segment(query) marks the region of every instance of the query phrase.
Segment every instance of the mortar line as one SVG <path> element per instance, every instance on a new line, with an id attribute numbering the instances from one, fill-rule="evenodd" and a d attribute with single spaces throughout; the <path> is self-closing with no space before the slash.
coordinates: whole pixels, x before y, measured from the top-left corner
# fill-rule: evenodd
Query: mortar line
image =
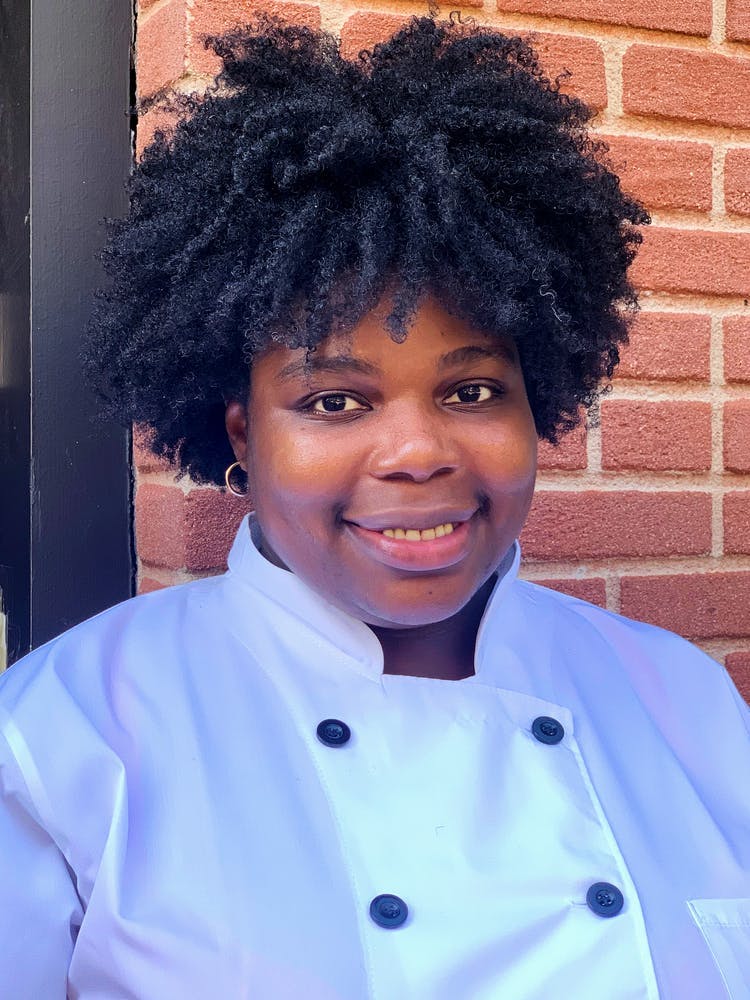
<path id="1" fill-rule="evenodd" d="M 620 135 L 654 139 L 665 138 L 680 141 L 709 141 L 724 140 L 738 143 L 747 142 L 750 131 L 750 127 L 729 125 L 684 119 L 642 115 L 624 112 L 620 118 L 611 122 L 602 122 L 601 114 L 593 123 L 594 131 L 605 130 L 613 135 Z"/>
<path id="2" fill-rule="evenodd" d="M 726 0 L 712 0 L 712 29 L 709 38 L 710 42 L 716 45 L 720 45 L 726 41 Z"/>
<path id="3" fill-rule="evenodd" d="M 150 19 L 170 4 L 172 0 L 156 0 L 152 3 L 144 10 L 141 3 L 136 1 L 136 14 L 138 22 L 142 25 L 147 24 Z"/>
<path id="4" fill-rule="evenodd" d="M 750 652 L 750 638 L 744 637 L 739 637 L 734 639 L 728 638 L 723 638 L 703 640 L 700 644 L 702 649 L 715 657 L 719 655 L 723 657 L 731 653 L 738 652 Z"/>
<path id="5" fill-rule="evenodd" d="M 608 38 L 623 39 L 627 44 L 637 43 L 677 47 L 696 50 L 712 50 L 718 47 L 711 34 L 703 35 L 673 29 L 624 24 L 590 19 L 509 11 L 499 11 L 490 7 L 458 4 L 449 9 L 459 10 L 464 18 L 472 18 L 480 25 L 521 32 L 553 33 L 598 39 Z M 415 14 L 415 5 L 407 0 L 381 0 L 367 9 L 367 13 Z M 731 53 L 746 54 L 748 43 L 731 41 L 722 46 Z M 357 12 L 361 11 L 360 0 L 343 0 L 342 7 L 346 12 Z"/>
<path id="6" fill-rule="evenodd" d="M 184 56 L 184 75 L 188 75 L 190 71 L 189 56 L 193 49 L 194 19 L 194 0 L 186 0 L 185 11 L 186 22 Z"/>
<path id="7" fill-rule="evenodd" d="M 626 470 L 630 475 L 615 471 L 592 474 L 570 472 L 566 470 L 545 470 L 538 475 L 536 493 L 558 493 L 573 494 L 579 492 L 595 492 L 601 494 L 637 493 L 670 494 L 706 494 L 719 489 L 747 489 L 750 485 L 750 474 L 734 474 L 731 480 L 710 472 L 697 473 L 693 471 L 660 473 L 649 470 Z"/>
<path id="8" fill-rule="evenodd" d="M 595 474 L 601 474 L 601 429 L 598 418 L 598 406 L 593 414 L 587 420 L 587 431 L 586 444 L 587 466 L 585 471 Z"/>
<path id="9" fill-rule="evenodd" d="M 711 218 L 726 217 L 726 211 L 724 189 L 725 162 L 727 149 L 723 142 L 716 142 L 713 147 L 712 164 L 712 203 Z"/>
<path id="10" fill-rule="evenodd" d="M 622 65 L 623 57 L 629 43 L 625 41 L 619 41 L 608 40 L 601 45 L 603 51 L 607 97 L 607 105 L 602 114 L 608 120 L 621 118 L 623 114 L 623 107 L 622 98 L 623 92 Z"/>
<path id="11" fill-rule="evenodd" d="M 320 5 L 321 28 L 339 37 L 345 22 L 352 13 L 340 3 L 326 3 Z"/>
<path id="12" fill-rule="evenodd" d="M 522 561 L 524 578 L 530 580 L 548 578 L 558 580 L 568 578 L 584 579 L 599 578 L 609 573 L 622 577 L 637 575 L 654 577 L 659 576 L 688 575 L 720 573 L 721 574 L 750 574 L 750 556 L 737 555 L 716 557 L 709 554 L 695 555 L 675 555 L 631 556 L 616 555 L 595 558 L 586 556 L 564 559 L 543 559 L 524 556 Z M 582 565 L 585 572 L 580 572 Z"/>
<path id="13" fill-rule="evenodd" d="M 615 613 L 619 614 L 621 605 L 621 596 L 620 577 L 616 574 L 608 574 L 605 578 L 605 585 L 606 605 L 607 609 Z"/>
<path id="14" fill-rule="evenodd" d="M 685 232 L 701 231 L 731 235 L 750 235 L 750 218 L 743 218 L 739 216 L 727 216 L 717 217 L 712 213 L 703 213 L 690 210 L 664 209 L 659 210 L 650 210 L 653 229 L 661 229 L 665 228 Z"/>

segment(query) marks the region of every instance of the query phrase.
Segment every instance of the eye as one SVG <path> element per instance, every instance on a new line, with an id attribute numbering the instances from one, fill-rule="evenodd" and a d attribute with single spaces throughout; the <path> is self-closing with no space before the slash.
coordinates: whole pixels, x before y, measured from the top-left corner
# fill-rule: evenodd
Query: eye
<path id="1" fill-rule="evenodd" d="M 477 383 L 469 383 L 461 386 L 445 399 L 444 402 L 453 404 L 457 403 L 461 404 L 484 403 L 501 394 L 499 388 Z"/>
<path id="2" fill-rule="evenodd" d="M 334 413 L 366 409 L 363 405 L 352 396 L 341 393 L 332 393 L 319 397 L 308 404 L 311 411 L 317 413 Z"/>

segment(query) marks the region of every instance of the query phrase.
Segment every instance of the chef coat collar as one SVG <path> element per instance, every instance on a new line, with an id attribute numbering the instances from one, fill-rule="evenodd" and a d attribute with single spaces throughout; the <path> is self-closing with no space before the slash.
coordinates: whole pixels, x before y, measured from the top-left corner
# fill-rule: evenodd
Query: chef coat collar
<path id="1" fill-rule="evenodd" d="M 254 514 L 250 512 L 241 523 L 228 557 L 228 576 L 261 593 L 287 615 L 306 625 L 356 663 L 360 671 L 376 680 L 383 675 L 383 651 L 375 633 L 364 623 L 331 604 L 293 573 L 270 562 L 260 551 L 260 529 Z M 485 642 L 486 624 L 517 577 L 521 554 L 518 540 L 513 545 L 496 570 L 498 578 L 486 606 L 478 632 L 475 650 L 475 674 L 465 681 L 480 679 Z"/>

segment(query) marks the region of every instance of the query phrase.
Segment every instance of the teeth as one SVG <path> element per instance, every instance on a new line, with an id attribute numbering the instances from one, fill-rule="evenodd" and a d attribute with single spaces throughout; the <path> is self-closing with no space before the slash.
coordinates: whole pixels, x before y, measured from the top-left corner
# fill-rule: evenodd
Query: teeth
<path id="1" fill-rule="evenodd" d="M 447 523 L 423 530 L 398 528 L 392 529 L 384 529 L 382 532 L 386 537 L 414 541 L 432 540 L 439 537 L 443 537 L 453 532 L 454 528 L 453 523 Z"/>

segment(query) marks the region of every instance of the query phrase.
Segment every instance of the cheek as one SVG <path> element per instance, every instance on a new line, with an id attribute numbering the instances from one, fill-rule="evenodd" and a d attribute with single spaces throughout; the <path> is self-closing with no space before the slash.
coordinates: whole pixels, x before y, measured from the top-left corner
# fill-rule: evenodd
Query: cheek
<path id="1" fill-rule="evenodd" d="M 300 430 L 299 425 L 281 419 L 259 427 L 252 448 L 251 464 L 257 504 L 268 508 L 267 513 L 276 518 L 301 513 L 304 509 L 331 505 L 351 479 L 352 462 L 339 443 L 316 427 L 317 433 Z"/>
<path id="2" fill-rule="evenodd" d="M 517 494 L 524 496 L 533 492 L 536 477 L 538 441 L 534 429 L 524 423 L 518 428 L 511 428 L 490 439 L 486 439 L 481 449 L 481 459 L 488 478 L 500 493 L 505 493 L 512 497 Z"/>
<path id="3" fill-rule="evenodd" d="M 520 534 L 527 518 L 534 494 L 537 463 L 537 438 L 533 428 L 531 433 L 516 433 L 508 435 L 500 435 L 491 442 L 486 442 L 482 454 L 482 472 L 479 479 L 484 482 L 489 508 L 490 521 L 498 549 L 503 549 Z"/>

